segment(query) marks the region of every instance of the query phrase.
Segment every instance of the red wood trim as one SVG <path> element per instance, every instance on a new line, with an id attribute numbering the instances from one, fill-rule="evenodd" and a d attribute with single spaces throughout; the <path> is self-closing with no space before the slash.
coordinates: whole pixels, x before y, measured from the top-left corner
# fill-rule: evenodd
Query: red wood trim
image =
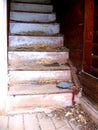
<path id="1" fill-rule="evenodd" d="M 92 58 L 92 49 L 93 37 L 93 33 L 94 19 L 94 0 L 85 0 L 85 4 L 84 19 L 84 40 L 83 55 L 83 70 L 89 73 L 91 72 Z"/>

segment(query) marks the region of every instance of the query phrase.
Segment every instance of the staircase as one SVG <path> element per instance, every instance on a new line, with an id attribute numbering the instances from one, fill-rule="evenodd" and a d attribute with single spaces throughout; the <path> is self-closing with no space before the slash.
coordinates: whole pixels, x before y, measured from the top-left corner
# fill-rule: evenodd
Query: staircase
<path id="1" fill-rule="evenodd" d="M 53 108 L 71 106 L 73 102 L 73 92 L 74 84 L 72 87 L 65 89 L 59 88 L 58 89 L 57 84 L 63 82 L 73 82 L 72 75 L 70 67 L 68 63 L 69 56 L 69 52 L 67 48 L 64 47 L 64 37 L 60 32 L 60 26 L 56 21 L 56 15 L 53 11 L 53 7 L 50 3 L 50 0 L 13 0 L 11 1 L 10 10 L 10 22 L 9 37 L 8 60 L 8 73 L 9 79 L 8 94 L 7 109 L 8 113 L 21 112 L 29 112 L 35 110 L 39 110 L 45 108 Z"/>

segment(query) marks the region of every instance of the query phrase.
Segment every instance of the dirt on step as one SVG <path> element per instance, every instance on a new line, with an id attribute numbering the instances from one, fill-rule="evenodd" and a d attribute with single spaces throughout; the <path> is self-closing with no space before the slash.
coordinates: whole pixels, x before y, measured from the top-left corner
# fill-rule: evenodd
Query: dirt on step
<path id="1" fill-rule="evenodd" d="M 67 119 L 73 130 L 98 130 L 98 127 L 89 116 L 82 108 L 81 105 L 77 104 L 72 107 L 69 107 L 61 109 L 57 109 L 53 111 L 52 110 L 51 117 L 55 117 L 54 116 L 59 119 L 59 120 L 63 118 L 63 119 Z"/>

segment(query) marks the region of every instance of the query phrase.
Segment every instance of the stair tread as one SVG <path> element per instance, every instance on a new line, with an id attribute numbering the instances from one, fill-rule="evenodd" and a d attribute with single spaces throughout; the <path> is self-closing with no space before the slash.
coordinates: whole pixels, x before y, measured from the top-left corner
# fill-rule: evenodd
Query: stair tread
<path id="1" fill-rule="evenodd" d="M 26 23 L 24 22 L 32 23 L 30 22 L 37 23 L 35 22 L 40 23 L 40 22 L 43 23 L 48 23 L 53 22 L 51 23 L 56 22 L 56 17 L 55 13 L 42 13 L 44 12 L 40 13 L 34 12 L 36 13 L 28 12 L 23 12 L 15 11 L 11 11 L 10 14 L 10 23 L 11 21 L 14 22 L 22 22 Z"/>
<path id="2" fill-rule="evenodd" d="M 9 65 L 8 70 L 27 70 L 36 71 L 34 70 L 41 71 L 39 70 L 44 71 L 48 70 L 47 71 L 59 70 L 57 71 L 64 70 L 69 70 L 70 68 L 68 64 L 62 65 L 57 64 L 59 63 L 47 64 L 38 64 L 34 63 L 36 64 L 32 63 L 24 63 L 20 65 L 17 64 L 16 66 L 14 65 Z"/>
<path id="3" fill-rule="evenodd" d="M 63 89 L 56 87 L 56 86 L 55 82 L 54 84 L 26 84 L 28 85 L 24 84 L 15 85 L 11 87 L 9 87 L 9 93 L 7 94 L 12 95 L 25 95 L 30 94 L 35 95 L 38 94 L 36 95 L 45 94 L 50 94 L 65 93 L 71 93 L 72 91 L 72 89 L 73 87 L 68 88 L 64 89 Z"/>

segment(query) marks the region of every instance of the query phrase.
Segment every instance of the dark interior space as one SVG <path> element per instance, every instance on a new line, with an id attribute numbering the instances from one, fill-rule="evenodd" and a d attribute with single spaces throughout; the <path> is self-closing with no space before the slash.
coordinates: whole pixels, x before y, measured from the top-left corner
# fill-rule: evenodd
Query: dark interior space
<path id="1" fill-rule="evenodd" d="M 84 23 L 83 25 L 84 17 L 84 0 L 75 0 L 63 1 L 65 0 L 59 1 L 53 0 L 52 2 L 54 6 L 54 12 L 55 10 L 57 15 L 57 19 L 61 24 L 61 33 L 63 33 L 65 37 L 65 46 L 69 49 L 70 53 L 70 59 L 71 59 L 73 63 L 76 67 L 78 71 L 81 71 L 82 67 L 83 48 L 83 27 Z"/>
<path id="2" fill-rule="evenodd" d="M 64 0 L 60 1 L 52 0 L 52 2 L 54 6 L 54 10 L 57 14 L 57 19 L 61 24 L 61 33 L 63 33 L 65 37 L 65 45 L 69 50 L 70 54 L 70 58 L 77 70 L 77 74 L 79 75 L 79 78 L 83 88 L 83 95 L 84 95 L 90 99 L 94 104 L 94 105 L 98 106 L 97 103 L 98 105 L 98 1 L 96 0 L 94 2 L 90 1 L 87 3 L 83 0 L 72 0 L 66 1 Z M 90 6 L 87 5 L 91 4 L 90 5 Z M 94 5 L 94 9 L 93 7 Z"/>

